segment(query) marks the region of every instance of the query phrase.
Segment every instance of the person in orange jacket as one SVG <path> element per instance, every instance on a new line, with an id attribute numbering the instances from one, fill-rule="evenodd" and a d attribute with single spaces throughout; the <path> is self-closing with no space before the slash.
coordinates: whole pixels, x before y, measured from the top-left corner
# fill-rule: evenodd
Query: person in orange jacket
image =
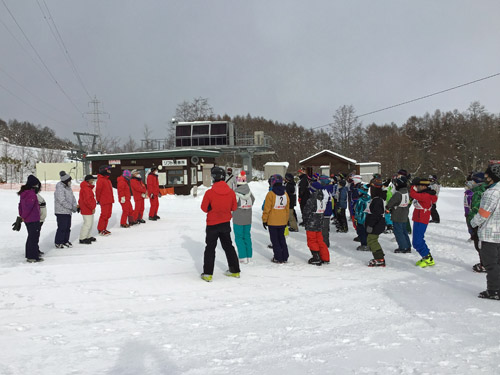
<path id="1" fill-rule="evenodd" d="M 207 213 L 206 225 L 206 245 L 204 255 L 203 273 L 201 274 L 201 278 L 208 282 L 212 281 L 217 243 L 219 238 L 226 256 L 229 268 L 225 273 L 226 276 L 240 278 L 240 270 L 238 258 L 236 251 L 232 243 L 230 232 L 231 232 L 230 222 L 232 217 L 232 212 L 237 211 L 237 204 L 235 192 L 225 183 L 225 171 L 221 168 L 216 166 L 211 169 L 211 174 L 213 181 L 213 185 L 211 189 L 207 190 L 203 198 L 201 206 L 202 211 Z"/>
<path id="2" fill-rule="evenodd" d="M 124 170 L 121 176 L 117 178 L 117 182 L 118 198 L 120 203 L 122 207 L 122 213 L 120 223 L 121 228 L 127 228 L 131 225 L 136 224 L 133 215 L 133 210 L 131 202 L 131 190 L 129 182 L 131 178 L 131 172 L 128 170 Z"/>
<path id="3" fill-rule="evenodd" d="M 144 203 L 144 199 L 146 198 L 146 194 L 147 190 L 146 187 L 142 181 L 142 177 L 137 169 L 131 171 L 132 177 L 130 183 L 131 188 L 134 200 L 135 206 L 133 213 L 133 218 L 135 222 L 140 223 L 146 223 L 143 219 Z"/>
<path id="4" fill-rule="evenodd" d="M 264 229 L 269 230 L 270 238 L 272 243 L 274 255 L 271 261 L 275 263 L 286 263 L 288 259 L 289 255 L 288 249 L 285 237 L 285 231 L 289 218 L 289 205 L 290 201 L 284 185 L 282 176 L 278 174 L 270 176 L 271 191 L 268 192 L 265 199 L 262 217 L 263 225 Z"/>
<path id="5" fill-rule="evenodd" d="M 147 178 L 147 191 L 150 201 L 149 220 L 157 221 L 155 220 L 161 219 L 157 214 L 159 206 L 159 197 L 161 197 L 159 188 L 158 173 L 158 167 L 154 166 L 151 168 Z"/>
<path id="6" fill-rule="evenodd" d="M 93 190 L 95 186 L 96 177 L 92 175 L 87 175 L 80 185 L 79 201 L 78 202 L 81 214 L 83 219 L 83 223 L 81 229 L 79 239 L 79 244 L 90 244 L 97 239 L 90 236 L 94 220 L 94 216 L 96 205 L 96 201 Z"/>
<path id="7" fill-rule="evenodd" d="M 107 229 L 109 219 L 112 213 L 112 207 L 114 202 L 113 189 L 111 181 L 109 180 L 111 173 L 111 166 L 107 165 L 102 165 L 104 166 L 99 167 L 99 173 L 97 178 L 96 191 L 96 200 L 98 205 L 99 203 L 101 210 L 97 228 L 99 234 L 103 236 L 107 236 L 111 234 Z"/>

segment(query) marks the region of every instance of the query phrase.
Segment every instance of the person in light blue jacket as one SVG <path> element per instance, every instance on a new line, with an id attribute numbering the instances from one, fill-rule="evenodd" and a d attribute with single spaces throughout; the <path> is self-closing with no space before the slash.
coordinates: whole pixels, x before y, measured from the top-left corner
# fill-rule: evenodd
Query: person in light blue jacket
<path id="1" fill-rule="evenodd" d="M 60 174 L 61 181 L 56 184 L 56 189 L 54 195 L 54 202 L 55 208 L 54 212 L 57 218 L 57 229 L 55 237 L 55 247 L 58 248 L 72 247 L 72 243 L 68 240 L 70 239 L 72 213 L 79 211 L 79 206 L 71 188 L 71 178 L 65 171 L 61 171 Z"/>
<path id="2" fill-rule="evenodd" d="M 369 193 L 369 186 L 365 184 L 359 184 L 358 189 L 359 196 L 357 202 L 356 200 L 355 209 L 356 231 L 360 241 L 360 244 L 357 248 L 357 250 L 362 251 L 369 251 L 370 249 L 367 244 L 367 236 L 365 224 L 367 212 L 366 211 L 371 200 Z"/>

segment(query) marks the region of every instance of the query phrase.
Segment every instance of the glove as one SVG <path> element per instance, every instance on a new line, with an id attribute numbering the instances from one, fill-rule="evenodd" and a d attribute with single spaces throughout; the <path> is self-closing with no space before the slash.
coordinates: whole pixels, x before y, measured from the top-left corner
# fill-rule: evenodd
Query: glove
<path id="1" fill-rule="evenodd" d="M 120 199 L 120 203 L 124 204 L 126 201 L 125 197 L 123 197 Z"/>
<path id="2" fill-rule="evenodd" d="M 369 235 L 370 234 L 373 232 L 373 227 L 369 226 L 366 227 L 366 231 Z"/>
<path id="3" fill-rule="evenodd" d="M 18 216 L 15 222 L 15 223 L 12 224 L 12 230 L 16 231 L 20 231 L 22 222 L 22 218 L 19 216 Z"/>
<path id="4" fill-rule="evenodd" d="M 211 204 L 209 204 L 207 208 L 207 212 L 212 210 Z"/>
<path id="5" fill-rule="evenodd" d="M 151 194 L 150 197 L 150 199 L 154 199 L 154 194 Z"/>
<path id="6" fill-rule="evenodd" d="M 144 193 L 141 194 L 142 198 L 146 198 L 146 194 Z"/>
<path id="7" fill-rule="evenodd" d="M 100 205 L 100 202 L 98 201 L 97 200 L 96 205 Z"/>
<path id="8" fill-rule="evenodd" d="M 263 226 L 265 230 L 268 230 L 268 227 L 266 222 L 263 222 Z"/>
<path id="9" fill-rule="evenodd" d="M 162 196 L 161 192 L 160 194 L 159 192 L 158 197 L 161 198 Z"/>
<path id="10" fill-rule="evenodd" d="M 76 212 L 78 213 L 82 212 L 81 211 L 80 207 L 77 207 Z"/>

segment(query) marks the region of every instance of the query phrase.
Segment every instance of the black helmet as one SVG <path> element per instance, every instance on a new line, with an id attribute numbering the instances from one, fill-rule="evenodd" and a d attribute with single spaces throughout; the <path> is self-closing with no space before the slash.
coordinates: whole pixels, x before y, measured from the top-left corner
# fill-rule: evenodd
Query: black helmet
<path id="1" fill-rule="evenodd" d="M 408 181 L 407 177 L 403 175 L 399 176 L 401 177 L 397 177 L 392 180 L 393 183 L 397 190 L 407 187 Z"/>
<path id="2" fill-rule="evenodd" d="M 211 176 L 214 182 L 224 181 L 225 179 L 226 174 L 224 170 L 221 168 L 216 166 L 211 168 Z"/>

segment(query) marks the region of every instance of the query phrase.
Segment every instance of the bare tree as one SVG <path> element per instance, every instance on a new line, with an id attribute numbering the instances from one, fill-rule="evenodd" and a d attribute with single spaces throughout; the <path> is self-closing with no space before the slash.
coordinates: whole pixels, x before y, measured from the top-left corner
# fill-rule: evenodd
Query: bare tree
<path id="1" fill-rule="evenodd" d="M 178 105 L 176 109 L 175 118 L 178 121 L 189 121 L 208 120 L 212 119 L 214 115 L 213 108 L 208 104 L 208 98 L 197 97 L 199 98 L 194 98 L 191 102 L 185 101 Z"/>
<path id="2" fill-rule="evenodd" d="M 339 152 L 344 155 L 349 156 L 352 152 L 352 145 L 354 129 L 360 124 L 356 115 L 354 107 L 351 105 L 343 105 L 337 109 L 333 117 L 333 122 L 331 126 L 331 134 L 334 146 L 337 147 Z"/>

